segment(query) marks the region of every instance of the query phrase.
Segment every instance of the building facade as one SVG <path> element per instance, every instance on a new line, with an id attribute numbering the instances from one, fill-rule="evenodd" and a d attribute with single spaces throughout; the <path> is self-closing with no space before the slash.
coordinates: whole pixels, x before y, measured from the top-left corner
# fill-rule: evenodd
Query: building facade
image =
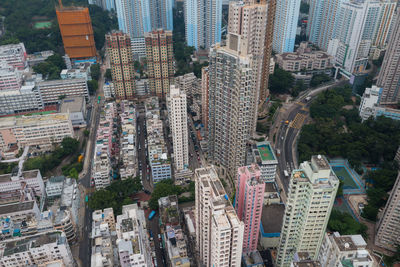
<path id="1" fill-rule="evenodd" d="M 209 76 L 208 67 L 203 67 L 202 69 L 201 84 L 201 116 L 205 131 L 208 132 L 209 104 Z"/>
<path id="2" fill-rule="evenodd" d="M 192 46 L 196 48 L 196 50 L 200 48 L 206 49 L 210 48 L 214 44 L 219 43 L 221 40 L 222 7 L 222 0 L 202 0 L 198 1 L 194 0 L 189 0 L 184 2 L 185 30 L 186 42 L 188 46 Z"/>
<path id="3" fill-rule="evenodd" d="M 253 125 L 256 108 L 255 99 L 257 91 L 254 80 L 251 56 L 244 56 L 237 52 L 227 47 L 220 47 L 218 44 L 210 49 L 209 80 L 209 119 L 208 117 L 209 154 L 210 160 L 228 170 L 231 176 L 235 176 L 237 168 L 245 165 L 246 149 L 246 145 L 253 131 Z"/>
<path id="4" fill-rule="evenodd" d="M 25 112 L 38 110 L 43 109 L 44 105 L 43 101 L 39 92 L 37 88 L 33 85 L 25 85 L 18 89 L 14 90 L 0 91 L 0 115 L 16 114 L 21 112 Z"/>
<path id="5" fill-rule="evenodd" d="M 27 65 L 27 53 L 25 47 L 23 43 L 18 43 L 20 44 L 12 44 L 4 45 L 0 46 L 0 62 L 4 62 L 13 67 L 19 70 L 23 70 Z"/>
<path id="6" fill-rule="evenodd" d="M 337 231 L 332 234 L 326 233 L 324 237 L 318 257 L 318 259 L 322 266 L 354 266 L 373 267 L 377 265 L 375 261 L 366 248 L 367 244 L 361 235 L 345 235 L 341 236 Z"/>
<path id="7" fill-rule="evenodd" d="M 378 223 L 378 226 L 375 238 L 375 244 L 384 248 L 391 250 L 396 251 L 396 246 L 400 245 L 400 226 L 399 222 L 400 212 L 400 173 L 399 173 L 388 200 L 385 207 L 384 212 Z"/>
<path id="8" fill-rule="evenodd" d="M 275 182 L 276 171 L 278 163 L 278 161 L 274 151 L 269 141 L 264 141 L 262 142 L 258 142 L 254 145 L 252 150 L 253 162 L 257 164 L 260 167 L 262 179 L 266 182 Z"/>
<path id="9" fill-rule="evenodd" d="M 381 6 L 379 1 L 369 0 L 364 1 L 351 1 L 341 3 L 338 14 L 336 16 L 334 28 L 335 30 L 328 45 L 328 53 L 333 56 L 335 65 L 350 74 L 356 74 L 364 72 L 367 66 L 369 54 L 375 31 L 376 26 L 378 23 Z"/>
<path id="10" fill-rule="evenodd" d="M 400 100 L 400 8 L 398 8 L 397 15 L 397 20 L 394 25 L 383 62 L 378 78 L 377 85 L 383 88 L 382 95 L 380 100 L 380 104 L 397 104 Z"/>
<path id="11" fill-rule="evenodd" d="M 60 31 L 63 41 L 65 53 L 72 59 L 90 58 L 96 56 L 96 50 L 91 20 L 88 8 L 78 7 L 64 7 L 62 5 L 56 8 L 56 12 Z"/>
<path id="12" fill-rule="evenodd" d="M 310 0 L 309 14 L 307 28 L 307 36 L 309 37 L 309 41 L 316 45 L 324 51 L 328 51 L 328 45 L 335 31 L 334 27 L 336 18 L 339 12 L 340 5 L 345 0 Z"/>
<path id="13" fill-rule="evenodd" d="M 70 119 L 68 114 L 60 113 L 56 114 L 38 115 L 16 117 L 5 117 L 0 119 L 0 149 L 5 150 L 11 144 L 16 144 L 20 147 L 39 145 L 44 148 L 51 148 L 53 143 L 61 143 L 64 137 L 73 137 L 74 133 Z"/>
<path id="14" fill-rule="evenodd" d="M 294 48 L 296 34 L 297 30 L 297 26 L 299 14 L 300 4 L 301 0 L 276 0 L 276 8 L 274 28 L 272 48 L 277 53 L 293 52 Z"/>
<path id="15" fill-rule="evenodd" d="M 227 267 L 237 267 L 241 266 L 242 247 L 243 243 L 244 224 L 239 219 L 228 198 L 220 180 L 219 179 L 214 166 L 203 168 L 195 169 L 195 185 L 196 195 L 195 199 L 196 223 L 196 246 L 199 253 L 201 263 L 208 267 L 214 266 Z"/>
<path id="16" fill-rule="evenodd" d="M 249 253 L 257 250 L 259 233 L 262 214 L 264 195 L 265 187 L 265 183 L 261 176 L 261 172 L 259 166 L 255 164 L 238 168 L 236 187 L 235 209 L 238 217 L 244 224 L 243 247 L 243 253 Z"/>
<path id="17" fill-rule="evenodd" d="M 65 234 L 61 231 L 50 231 L 48 232 L 42 233 L 31 236 L 16 238 L 2 242 L 0 246 L 0 264 L 3 266 L 12 266 L 19 267 L 39 265 L 49 262 L 61 259 L 62 263 L 66 266 L 76 266 L 69 246 Z"/>
<path id="18" fill-rule="evenodd" d="M 320 155 L 312 157 L 310 162 L 302 162 L 298 170 L 293 170 L 289 185 L 289 191 L 283 223 L 277 258 L 276 262 L 278 267 L 289 267 L 294 257 L 295 253 L 308 253 L 311 259 L 316 260 L 319 252 L 326 229 L 330 213 L 332 209 L 339 183 L 338 179 L 332 170 L 327 159 L 323 156 Z"/>
<path id="19" fill-rule="evenodd" d="M 187 108 L 186 93 L 183 92 L 178 88 L 171 84 L 169 95 L 167 97 L 167 102 L 168 108 L 170 127 L 172 134 L 174 157 L 175 168 L 178 172 L 185 169 L 189 168 L 189 148 L 188 141 Z"/>
<path id="20" fill-rule="evenodd" d="M 17 71 L 17 69 L 7 63 L 1 61 L 0 66 L 0 91 L 7 90 L 15 90 L 20 88 L 22 83 L 22 76 L 20 71 Z"/>
<path id="21" fill-rule="evenodd" d="M 111 71 L 115 95 L 119 99 L 133 99 L 135 96 L 135 78 L 133 62 L 133 58 L 131 46 L 131 41 L 130 37 L 126 34 L 121 32 L 115 32 L 106 35 L 106 44 L 108 53 L 110 57 Z"/>
<path id="22" fill-rule="evenodd" d="M 119 30 L 128 35 L 130 38 L 143 37 L 145 33 L 151 31 L 150 4 L 148 0 L 143 1 L 135 0 L 115 0 L 119 29 Z"/>
<path id="23" fill-rule="evenodd" d="M 174 84 L 174 73 L 175 75 L 174 62 L 173 48 L 172 31 L 156 30 L 145 34 L 146 50 L 147 66 L 149 85 L 150 93 L 164 99 L 169 92 L 170 85 Z"/>
<path id="24" fill-rule="evenodd" d="M 89 93 L 87 84 L 86 79 L 83 78 L 79 79 L 71 79 L 42 81 L 37 83 L 36 86 L 41 96 L 44 105 L 52 105 L 60 103 L 60 97 L 64 97 L 83 96 L 87 100 L 89 100 Z"/>

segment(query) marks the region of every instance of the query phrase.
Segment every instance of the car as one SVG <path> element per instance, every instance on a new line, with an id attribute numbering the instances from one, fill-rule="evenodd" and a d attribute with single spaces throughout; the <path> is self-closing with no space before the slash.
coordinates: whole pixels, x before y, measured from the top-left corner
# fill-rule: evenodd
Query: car
<path id="1" fill-rule="evenodd" d="M 163 249 L 162 243 L 160 243 L 160 249 Z"/>
<path id="2" fill-rule="evenodd" d="M 158 238 L 161 242 L 161 236 L 162 235 L 158 234 Z"/>
<path id="3" fill-rule="evenodd" d="M 198 155 L 197 159 L 200 160 L 200 157 Z"/>

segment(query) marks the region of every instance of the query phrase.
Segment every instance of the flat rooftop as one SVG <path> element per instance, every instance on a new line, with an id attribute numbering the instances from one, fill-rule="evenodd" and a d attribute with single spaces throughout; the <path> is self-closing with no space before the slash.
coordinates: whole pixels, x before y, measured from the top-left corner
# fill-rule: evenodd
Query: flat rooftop
<path id="1" fill-rule="evenodd" d="M 262 216 L 261 221 L 263 228 L 263 232 L 266 233 L 280 233 L 281 231 L 282 226 L 285 207 L 283 204 L 273 204 L 269 205 L 263 205 Z"/>
<path id="2" fill-rule="evenodd" d="M 256 146 L 257 148 L 256 152 L 256 156 L 258 156 L 260 157 L 262 161 L 275 161 L 276 159 L 276 157 L 270 144 L 271 143 L 264 141 L 266 142 L 257 142 Z"/>
<path id="3" fill-rule="evenodd" d="M 8 214 L 22 211 L 29 210 L 33 209 L 35 200 L 31 201 L 29 201 L 20 203 L 16 203 L 7 205 L 1 205 L 0 208 L 0 213 L 1 215 L 6 214 L 4 215 Z"/>
<path id="4" fill-rule="evenodd" d="M 13 117 L 6 117 L 0 118 L 0 127 L 26 126 L 34 125 L 35 126 L 44 124 L 45 125 L 69 120 L 69 118 L 68 114 L 62 113 L 54 113 L 56 114 L 34 115 L 29 116 Z"/>
<path id="5" fill-rule="evenodd" d="M 267 183 L 265 183 L 265 192 L 269 192 L 274 193 L 272 192 L 277 192 L 277 190 L 275 184 L 276 183 L 269 182 Z"/>
<path id="6" fill-rule="evenodd" d="M 60 111 L 61 113 L 76 112 L 81 112 L 85 104 L 85 100 L 83 96 L 76 96 L 74 97 L 70 97 L 63 99 L 60 107 Z"/>

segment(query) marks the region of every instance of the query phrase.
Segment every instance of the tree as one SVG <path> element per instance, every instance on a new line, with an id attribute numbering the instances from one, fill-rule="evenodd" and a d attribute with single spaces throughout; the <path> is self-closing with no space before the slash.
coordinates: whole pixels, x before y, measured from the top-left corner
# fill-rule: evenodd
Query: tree
<path id="1" fill-rule="evenodd" d="M 58 54 L 54 54 L 46 59 L 45 61 L 34 66 L 33 65 L 33 70 L 37 73 L 39 73 L 43 75 L 45 79 L 53 80 L 55 79 L 59 79 L 61 70 L 66 68 L 63 58 Z"/>
<path id="2" fill-rule="evenodd" d="M 112 76 L 111 69 L 106 69 L 105 75 L 104 75 L 107 81 L 108 80 L 112 80 Z"/>
<path id="3" fill-rule="evenodd" d="M 88 88 L 89 92 L 90 95 L 94 95 L 98 88 L 98 84 L 97 80 L 88 80 L 87 83 Z"/>
<path id="4" fill-rule="evenodd" d="M 291 74 L 291 73 L 284 70 L 278 67 L 276 67 L 274 73 L 275 74 L 270 75 L 269 82 L 269 86 L 270 90 L 272 93 L 281 94 L 289 93 L 289 91 L 292 86 L 294 81 L 294 77 Z"/>
<path id="5" fill-rule="evenodd" d="M 69 177 L 73 178 L 78 179 L 79 175 L 78 171 L 74 168 L 73 168 L 71 169 L 70 169 L 69 173 Z"/>
<path id="6" fill-rule="evenodd" d="M 312 80 L 311 78 L 310 85 L 311 87 L 315 87 L 323 83 L 330 81 L 332 79 L 329 76 L 323 73 L 324 74 L 319 74 L 313 75 Z"/>
<path id="7" fill-rule="evenodd" d="M 159 198 L 171 195 L 179 195 L 180 193 L 180 188 L 175 185 L 174 185 L 172 180 L 170 179 L 165 179 L 167 180 L 163 180 L 156 184 L 155 188 L 151 196 L 151 198 L 149 202 L 149 207 L 154 210 L 158 210 L 158 200 Z"/>
<path id="8" fill-rule="evenodd" d="M 100 65 L 98 64 L 93 64 L 90 66 L 90 70 L 92 79 L 93 79 L 97 81 L 99 80 L 101 74 L 100 71 Z"/>
<path id="9" fill-rule="evenodd" d="M 367 238 L 367 226 L 364 224 L 358 222 L 348 213 L 342 212 L 338 210 L 334 209 L 332 211 L 329 219 L 327 228 L 331 231 L 336 231 L 340 233 L 342 235 L 351 235 L 360 234 L 365 238 Z"/>
<path id="10" fill-rule="evenodd" d="M 300 12 L 304 14 L 308 14 L 309 12 L 309 4 L 306 4 L 308 3 L 302 1 L 300 7 Z"/>
<path id="11" fill-rule="evenodd" d="M 73 138 L 69 137 L 66 137 L 62 140 L 61 145 L 63 149 L 64 153 L 65 154 L 69 155 L 78 152 L 79 146 L 79 141 Z"/>

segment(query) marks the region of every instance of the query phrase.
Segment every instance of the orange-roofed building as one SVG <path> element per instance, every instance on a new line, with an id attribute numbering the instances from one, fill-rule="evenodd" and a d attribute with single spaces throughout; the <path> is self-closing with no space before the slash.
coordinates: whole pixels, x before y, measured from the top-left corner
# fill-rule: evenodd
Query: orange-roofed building
<path id="1" fill-rule="evenodd" d="M 65 52 L 72 59 L 79 59 L 95 57 L 96 55 L 96 51 L 93 30 L 88 8 L 84 7 L 63 7 L 60 0 L 60 6 L 56 8 L 57 17 L 61 34 L 63 41 Z"/>

